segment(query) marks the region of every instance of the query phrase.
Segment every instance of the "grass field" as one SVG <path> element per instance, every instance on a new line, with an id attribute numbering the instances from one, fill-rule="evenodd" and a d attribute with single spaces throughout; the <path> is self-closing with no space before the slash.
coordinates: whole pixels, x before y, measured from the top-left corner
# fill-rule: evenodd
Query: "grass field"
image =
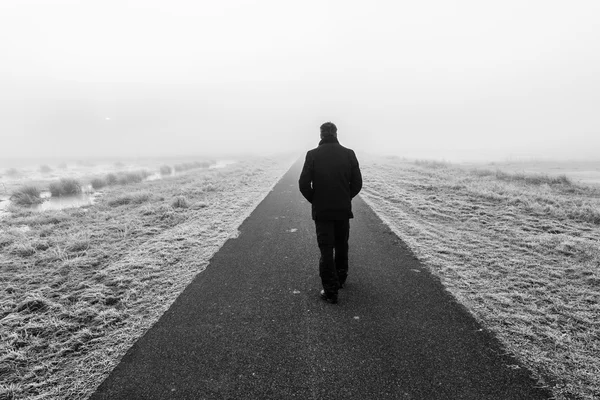
<path id="1" fill-rule="evenodd" d="M 463 165 L 470 169 L 490 169 L 494 170 L 499 169 L 505 172 L 512 173 L 522 173 L 530 175 L 538 175 L 542 174 L 552 176 L 563 175 L 569 178 L 572 182 L 596 186 L 600 186 L 600 161 L 557 161 L 539 160 L 537 161 L 510 161 L 487 163 L 465 163 Z"/>
<path id="2" fill-rule="evenodd" d="M 221 169 L 196 169 L 167 178 L 123 186 L 108 187 L 93 206 L 40 213 L 11 206 L 11 212 L 3 217 L 0 229 L 0 399 L 85 399 L 103 380 L 134 341 L 155 322 L 193 278 L 207 266 L 208 261 L 229 237 L 236 234 L 238 226 L 294 161 L 284 157 L 247 159 Z"/>
<path id="3" fill-rule="evenodd" d="M 579 185 L 567 176 L 547 175 L 545 170 L 525 172 L 519 170 L 497 171 L 495 165 L 477 169 L 438 162 L 411 162 L 395 158 L 367 158 L 361 160 L 365 183 L 362 196 L 456 298 L 479 320 L 496 334 L 509 352 L 513 353 L 547 385 L 551 387 L 557 399 L 599 399 L 600 392 L 600 187 Z"/>

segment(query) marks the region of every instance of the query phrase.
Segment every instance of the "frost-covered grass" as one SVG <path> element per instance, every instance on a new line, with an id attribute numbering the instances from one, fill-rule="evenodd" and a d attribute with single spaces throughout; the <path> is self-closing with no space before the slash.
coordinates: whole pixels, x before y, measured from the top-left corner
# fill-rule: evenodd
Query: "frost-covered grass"
<path id="1" fill-rule="evenodd" d="M 155 322 L 196 275 L 204 269 L 210 259 L 292 163 L 291 158 L 267 159 L 247 159 L 223 169 L 198 169 L 163 180 L 147 181 L 127 186 L 109 186 L 96 204 L 85 209 L 70 209 L 40 213 L 17 209 L 3 219 L 0 231 L 0 398 L 31 399 L 86 399 L 104 379 L 135 340 Z"/>
<path id="2" fill-rule="evenodd" d="M 107 185 L 107 181 L 105 179 L 99 178 L 93 178 L 90 183 L 92 187 L 94 190 L 98 190 L 106 186 Z"/>
<path id="3" fill-rule="evenodd" d="M 29 206 L 42 203 L 43 202 L 40 191 L 34 186 L 24 186 L 12 193 L 10 199 L 13 204 L 20 206 Z"/>
<path id="4" fill-rule="evenodd" d="M 57 182 L 52 182 L 49 186 L 49 191 L 53 197 L 68 196 L 80 194 L 82 190 L 81 184 L 78 180 L 69 178 L 64 178 Z"/>
<path id="5" fill-rule="evenodd" d="M 39 169 L 40 172 L 46 174 L 52 172 L 52 168 L 47 165 L 41 165 Z"/>
<path id="6" fill-rule="evenodd" d="M 171 175 L 172 173 L 172 169 L 170 166 L 166 165 L 162 165 L 159 169 L 160 174 L 163 175 Z"/>
<path id="7" fill-rule="evenodd" d="M 189 162 L 177 164 L 173 167 L 176 172 L 181 172 L 193 169 L 202 168 L 209 168 L 211 164 L 214 164 L 214 161 L 196 161 L 192 162 Z"/>
<path id="8" fill-rule="evenodd" d="M 463 169 L 447 163 L 409 162 L 391 158 L 361 160 L 365 183 L 362 196 L 444 284 L 446 288 L 486 326 L 493 331 L 510 351 L 552 388 L 557 399 L 600 399 L 600 244 L 600 188 L 575 184 L 565 177 Z"/>
<path id="9" fill-rule="evenodd" d="M 139 183 L 143 181 L 147 177 L 151 174 L 148 171 L 142 170 L 143 171 L 129 172 L 117 175 L 117 183 L 121 185 L 125 185 Z"/>

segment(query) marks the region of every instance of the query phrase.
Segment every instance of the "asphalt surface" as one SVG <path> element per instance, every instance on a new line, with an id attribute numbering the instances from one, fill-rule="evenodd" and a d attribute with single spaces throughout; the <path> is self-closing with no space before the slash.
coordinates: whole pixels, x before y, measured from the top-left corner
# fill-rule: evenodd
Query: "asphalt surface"
<path id="1" fill-rule="evenodd" d="M 439 281 L 429 274 L 407 248 L 358 196 L 353 202 L 355 217 L 351 222 L 349 278 L 336 306 L 319 300 L 318 254 L 314 224 L 310 217 L 310 206 L 299 193 L 297 183 L 301 165 L 296 163 L 240 227 L 240 237 L 228 241 L 153 327 L 136 342 L 90 399 L 485 399 L 546 399 L 551 397 L 549 392 L 536 386 L 528 371 L 504 351 L 494 336 L 485 330 L 444 290 Z"/>

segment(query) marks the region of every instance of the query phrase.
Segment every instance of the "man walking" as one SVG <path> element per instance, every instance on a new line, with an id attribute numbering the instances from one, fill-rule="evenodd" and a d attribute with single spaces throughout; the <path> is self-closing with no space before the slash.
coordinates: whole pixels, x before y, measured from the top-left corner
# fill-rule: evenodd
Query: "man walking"
<path id="1" fill-rule="evenodd" d="M 362 178 L 357 158 L 353 150 L 341 146 L 337 139 L 337 128 L 331 121 L 320 126 L 320 136 L 321 140 L 318 147 L 307 152 L 305 162 L 299 180 L 299 188 L 302 194 L 312 204 L 312 216 L 316 226 L 317 241 L 320 251 L 319 271 L 323 287 L 321 298 L 326 301 L 333 304 L 337 303 L 338 289 L 342 288 L 348 275 L 348 255 L 349 219 L 353 217 L 351 205 L 351 199 L 358 194 L 362 187 Z"/>

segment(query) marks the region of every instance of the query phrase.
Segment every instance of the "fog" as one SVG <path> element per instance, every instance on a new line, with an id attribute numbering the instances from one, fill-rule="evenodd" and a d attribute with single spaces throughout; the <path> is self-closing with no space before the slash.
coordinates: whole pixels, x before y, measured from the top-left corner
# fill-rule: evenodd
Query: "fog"
<path id="1" fill-rule="evenodd" d="M 360 152 L 452 160 L 489 160 L 518 158 L 599 159 L 600 149 L 600 2 L 596 1 L 383 1 L 295 1 L 115 1 L 1 0 L 0 9 L 0 158 L 188 155 L 214 153 L 303 152 L 317 144 L 320 124 L 330 120 L 338 126 L 339 142 Z"/>

